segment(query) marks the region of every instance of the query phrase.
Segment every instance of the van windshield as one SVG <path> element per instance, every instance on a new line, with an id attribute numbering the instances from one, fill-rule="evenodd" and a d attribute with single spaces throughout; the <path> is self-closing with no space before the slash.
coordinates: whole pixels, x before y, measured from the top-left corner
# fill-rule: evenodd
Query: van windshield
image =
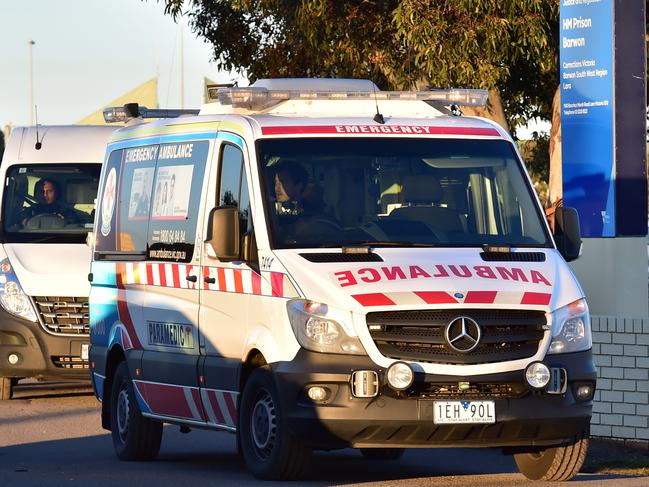
<path id="1" fill-rule="evenodd" d="M 551 245 L 532 192 L 510 143 L 502 140 L 418 139 L 411 138 L 338 138 L 261 139 L 258 143 L 261 173 L 266 194 L 266 209 L 273 248 L 339 247 L 345 245 L 466 247 L 488 245 L 535 247 Z"/>
<path id="2" fill-rule="evenodd" d="M 2 217 L 3 240 L 8 243 L 17 242 L 84 242 L 88 231 L 92 229 L 93 218 L 101 164 L 40 164 L 38 165 L 13 166 L 8 169 L 5 184 Z"/>

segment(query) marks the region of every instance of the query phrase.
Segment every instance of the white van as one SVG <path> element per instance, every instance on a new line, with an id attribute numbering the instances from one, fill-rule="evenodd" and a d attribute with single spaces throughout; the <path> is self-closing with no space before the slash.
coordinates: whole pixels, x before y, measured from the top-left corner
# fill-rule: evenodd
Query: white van
<path id="1" fill-rule="evenodd" d="M 577 258 L 581 243 L 575 210 L 558 209 L 554 239 L 514 143 L 506 132 L 488 120 L 458 116 L 458 106 L 483 104 L 487 93 L 477 90 L 382 92 L 367 80 L 261 80 L 249 88 L 211 88 L 211 99 L 198 116 L 131 125 L 116 132 L 108 145 L 98 199 L 90 300 L 91 368 L 95 393 L 102 402 L 102 425 L 111 431 L 116 454 L 123 460 L 153 459 L 159 451 L 163 423 L 233 432 L 248 468 L 260 479 L 290 479 L 303 475 L 311 450 L 356 447 L 368 458 L 395 459 L 409 447 L 500 447 L 513 454 L 520 469 L 529 479 L 564 480 L 577 474 L 586 454 L 596 372 L 592 359 L 589 315 L 583 292 L 565 261 Z"/>
<path id="2" fill-rule="evenodd" d="M 106 141 L 116 127 L 100 126 L 39 126 L 13 129 L 8 140 L 0 172 L 1 223 L 0 228 L 0 400 L 10 399 L 14 385 L 23 377 L 89 379 L 87 355 L 89 343 L 88 301 L 89 284 L 87 279 L 91 252 L 86 244 L 87 233 L 92 230 L 94 206 Z"/>

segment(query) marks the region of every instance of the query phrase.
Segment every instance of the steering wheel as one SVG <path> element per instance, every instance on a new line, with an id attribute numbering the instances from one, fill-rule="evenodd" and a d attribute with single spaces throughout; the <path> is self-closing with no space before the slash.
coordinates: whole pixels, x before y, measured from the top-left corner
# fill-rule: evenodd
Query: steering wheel
<path id="1" fill-rule="evenodd" d="M 50 213 L 41 213 L 33 216 L 29 218 L 25 224 L 25 228 L 30 230 L 47 229 L 55 229 L 64 228 L 65 224 L 65 219 L 62 215 Z"/>

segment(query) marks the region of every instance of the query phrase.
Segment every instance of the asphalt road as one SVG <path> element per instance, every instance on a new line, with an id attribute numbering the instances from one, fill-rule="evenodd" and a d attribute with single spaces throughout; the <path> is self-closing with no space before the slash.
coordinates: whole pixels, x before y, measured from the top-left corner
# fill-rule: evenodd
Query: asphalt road
<path id="1" fill-rule="evenodd" d="M 282 485 L 274 482 L 259 482 L 250 475 L 235 450 L 234 438 L 231 434 L 196 430 L 182 435 L 177 427 L 166 426 L 159 458 L 153 462 L 121 462 L 114 456 L 110 435 L 100 427 L 99 405 L 88 388 L 71 386 L 67 384 L 30 384 L 18 386 L 15 400 L 0 402 L 0 486 L 129 486 L 184 487 L 188 485 Z M 307 479 L 289 484 L 293 486 L 356 485 L 371 486 L 485 486 L 556 485 L 528 481 L 517 472 L 512 458 L 502 455 L 499 450 L 441 449 L 417 449 L 408 451 L 402 459 L 388 462 L 365 460 L 354 450 L 315 453 Z M 581 474 L 571 483 L 581 487 L 618 486 L 624 483 L 624 487 L 649 486 L 649 478 Z"/>

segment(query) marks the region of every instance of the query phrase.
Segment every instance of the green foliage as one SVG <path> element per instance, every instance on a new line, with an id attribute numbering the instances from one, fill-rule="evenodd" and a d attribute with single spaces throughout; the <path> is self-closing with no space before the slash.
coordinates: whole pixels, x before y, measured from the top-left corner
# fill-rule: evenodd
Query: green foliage
<path id="1" fill-rule="evenodd" d="M 549 135 L 534 132 L 532 140 L 518 140 L 519 149 L 540 200 L 543 202 L 547 201 L 550 166 L 549 151 Z"/>
<path id="2" fill-rule="evenodd" d="M 252 81 L 262 77 L 312 77 L 319 76 L 372 78 L 382 89 L 406 89 L 427 84 L 438 87 L 481 87 L 500 91 L 510 127 L 515 128 L 533 117 L 550 118 L 552 98 L 558 81 L 557 69 L 559 5 L 557 0 L 523 0 L 503 2 L 492 0 L 368 0 L 348 1 L 326 0 L 164 0 L 165 12 L 175 17 L 185 11 L 192 29 L 214 46 L 214 58 L 219 68 L 241 72 Z"/>

